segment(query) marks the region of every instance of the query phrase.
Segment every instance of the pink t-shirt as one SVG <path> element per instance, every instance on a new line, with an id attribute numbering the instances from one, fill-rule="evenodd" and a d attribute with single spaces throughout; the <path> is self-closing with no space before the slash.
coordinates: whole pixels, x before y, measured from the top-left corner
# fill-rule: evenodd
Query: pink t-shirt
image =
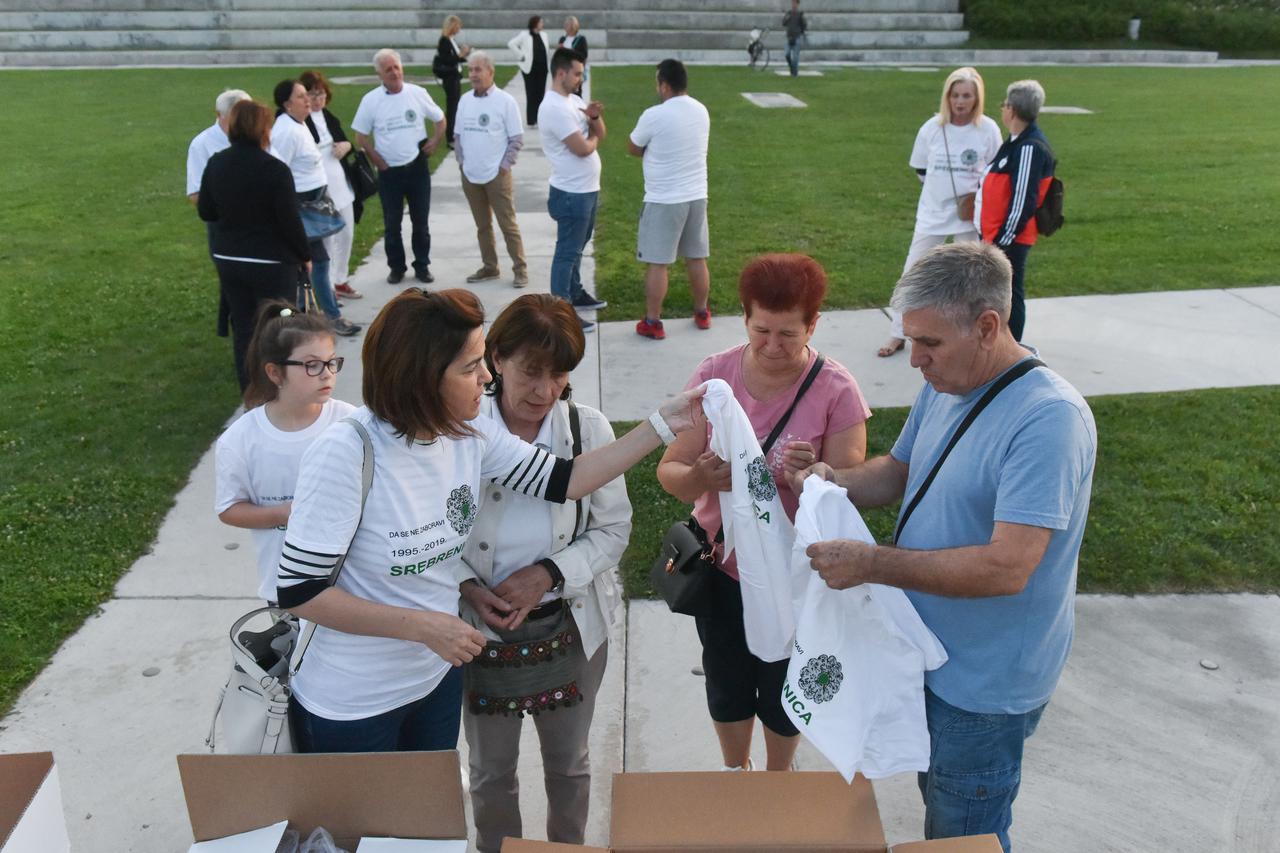
<path id="1" fill-rule="evenodd" d="M 869 419 L 871 411 L 855 380 L 845 367 L 828 357 L 823 366 L 766 456 L 766 462 L 778 486 L 780 498 L 788 517 L 794 519 L 799 500 L 783 479 L 782 452 L 789 442 L 806 441 L 812 444 L 818 456 L 822 460 L 824 436 L 842 432 Z M 766 402 L 757 401 L 747 390 L 743 376 L 742 365 L 748 344 L 743 344 L 705 358 L 685 387 L 692 388 L 712 378 L 720 378 L 729 384 L 752 425 L 761 445 L 790 405 L 817 356 L 817 351 L 810 347 L 806 366 L 792 386 Z M 714 538 L 721 525 L 719 501 L 716 493 L 704 493 L 695 502 L 693 514 L 710 538 Z M 722 569 L 733 578 L 738 578 L 735 555 L 730 555 L 722 564 Z"/>

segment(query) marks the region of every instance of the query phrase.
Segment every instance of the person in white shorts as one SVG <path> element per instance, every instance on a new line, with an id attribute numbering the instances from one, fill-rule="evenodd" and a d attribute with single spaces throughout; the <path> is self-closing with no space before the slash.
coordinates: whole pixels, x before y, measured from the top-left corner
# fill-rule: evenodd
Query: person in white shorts
<path id="1" fill-rule="evenodd" d="M 687 70 L 678 59 L 666 59 L 657 65 L 656 84 L 661 103 L 644 111 L 628 140 L 628 153 L 642 158 L 645 186 L 644 204 L 638 228 L 637 258 L 648 265 L 645 278 L 646 314 L 636 325 L 637 334 L 659 340 L 666 338 L 660 314 L 668 288 L 668 265 L 684 256 L 694 305 L 694 324 L 700 329 L 710 329 L 709 294 L 707 200 L 707 156 L 710 122 L 705 106 L 687 94 Z"/>

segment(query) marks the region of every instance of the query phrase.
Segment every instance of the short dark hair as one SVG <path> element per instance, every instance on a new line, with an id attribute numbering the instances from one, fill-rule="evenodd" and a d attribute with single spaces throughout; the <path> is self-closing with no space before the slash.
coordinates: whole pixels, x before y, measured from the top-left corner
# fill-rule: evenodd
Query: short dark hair
<path id="1" fill-rule="evenodd" d="M 538 15 L 534 15 L 529 18 L 527 27 L 530 33 L 535 32 L 538 24 L 542 21 L 542 17 Z"/>
<path id="2" fill-rule="evenodd" d="M 277 107 L 282 110 L 292 96 L 294 87 L 300 83 L 296 80 L 291 78 L 278 82 L 273 91 L 273 101 Z"/>
<path id="3" fill-rule="evenodd" d="M 364 402 L 372 413 L 392 426 L 396 435 L 405 437 L 409 443 L 423 435 L 461 437 L 473 434 L 473 430 L 449 412 L 440 392 L 440 383 L 448 367 L 462 350 L 473 331 L 484 324 L 483 306 L 472 292 L 461 289 L 448 289 L 434 292 L 410 287 L 386 304 L 368 328 L 362 350 Z"/>
<path id="4" fill-rule="evenodd" d="M 673 92 L 680 93 L 686 92 L 688 87 L 688 77 L 686 68 L 679 59 L 669 58 L 660 62 L 657 66 L 657 82 L 667 84 Z"/>
<path id="5" fill-rule="evenodd" d="M 816 318 L 827 291 L 827 277 L 824 269 L 817 261 L 807 255 L 778 253 L 760 256 L 748 263 L 741 273 L 739 285 L 739 297 L 745 313 L 748 317 L 756 306 L 769 311 L 781 312 L 799 309 L 806 323 L 810 323 Z"/>
<path id="6" fill-rule="evenodd" d="M 233 106 L 229 118 L 227 135 L 230 142 L 265 147 L 269 140 L 274 118 L 269 108 L 262 104 L 251 100 L 242 100 Z"/>
<path id="7" fill-rule="evenodd" d="M 318 70 L 309 70 L 303 72 L 299 77 L 297 82 L 301 84 L 309 92 L 316 88 L 324 91 L 327 101 L 327 106 L 331 105 L 333 98 L 333 92 L 330 83 L 322 72 Z"/>
<path id="8" fill-rule="evenodd" d="M 248 382 L 244 395 L 244 403 L 247 410 L 274 400 L 278 395 L 278 388 L 266 374 L 267 364 L 279 364 L 288 359 L 296 347 L 310 338 L 318 336 L 334 337 L 333 327 L 325 315 L 317 312 L 302 313 L 287 301 L 273 300 L 265 303 L 258 309 L 253 336 L 247 349 L 245 366 Z"/>
<path id="9" fill-rule="evenodd" d="M 550 65 L 550 72 L 553 78 L 560 72 L 571 70 L 572 66 L 574 62 L 585 63 L 584 57 L 577 51 L 564 47 L 559 47 L 552 54 Z"/>
<path id="10" fill-rule="evenodd" d="M 523 350 L 528 350 L 531 366 L 540 369 L 545 366 L 556 372 L 572 372 L 581 361 L 585 350 L 585 337 L 576 312 L 569 302 L 553 295 L 544 293 L 531 293 L 520 296 L 505 308 L 494 321 L 487 335 L 485 356 L 486 366 L 494 378 L 489 385 L 489 392 L 497 394 L 501 386 L 499 374 L 494 368 L 494 357 L 506 359 Z M 567 385 L 560 399 L 569 399 L 570 389 Z"/>

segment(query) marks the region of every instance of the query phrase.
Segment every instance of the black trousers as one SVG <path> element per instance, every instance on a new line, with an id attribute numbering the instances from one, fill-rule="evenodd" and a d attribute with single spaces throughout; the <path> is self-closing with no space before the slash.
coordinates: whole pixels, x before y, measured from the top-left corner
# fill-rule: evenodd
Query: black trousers
<path id="1" fill-rule="evenodd" d="M 1026 317 L 1025 300 L 1025 270 L 1027 258 L 1032 247 L 1030 245 L 1015 243 L 1007 247 L 1000 247 L 1010 261 L 1012 268 L 1012 303 L 1009 324 L 1011 332 L 1018 342 L 1022 340 Z"/>
<path id="2" fill-rule="evenodd" d="M 296 298 L 298 279 L 298 266 L 291 263 L 251 263 L 214 258 L 219 276 L 222 296 L 228 310 L 231 327 L 235 368 L 241 392 L 247 387 L 248 378 L 245 368 L 245 359 L 255 328 L 257 311 L 263 302 L 280 299 L 293 303 Z"/>
<path id="3" fill-rule="evenodd" d="M 530 127 L 537 126 L 538 111 L 545 95 L 547 80 L 547 70 L 544 64 L 540 69 L 536 62 L 529 73 L 522 73 L 526 95 L 526 121 Z"/>
<path id="4" fill-rule="evenodd" d="M 457 111 L 461 96 L 461 76 L 456 74 L 440 78 L 446 95 L 446 140 L 451 146 L 454 141 L 455 121 Z"/>

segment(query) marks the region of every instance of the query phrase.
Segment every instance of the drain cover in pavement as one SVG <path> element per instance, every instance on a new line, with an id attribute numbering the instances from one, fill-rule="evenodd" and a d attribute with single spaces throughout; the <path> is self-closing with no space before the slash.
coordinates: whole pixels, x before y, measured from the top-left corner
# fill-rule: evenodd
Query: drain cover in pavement
<path id="1" fill-rule="evenodd" d="M 805 108 L 807 104 L 791 95 L 786 93 L 767 92 L 769 93 L 742 93 L 743 97 L 759 107 L 764 108 Z"/>

